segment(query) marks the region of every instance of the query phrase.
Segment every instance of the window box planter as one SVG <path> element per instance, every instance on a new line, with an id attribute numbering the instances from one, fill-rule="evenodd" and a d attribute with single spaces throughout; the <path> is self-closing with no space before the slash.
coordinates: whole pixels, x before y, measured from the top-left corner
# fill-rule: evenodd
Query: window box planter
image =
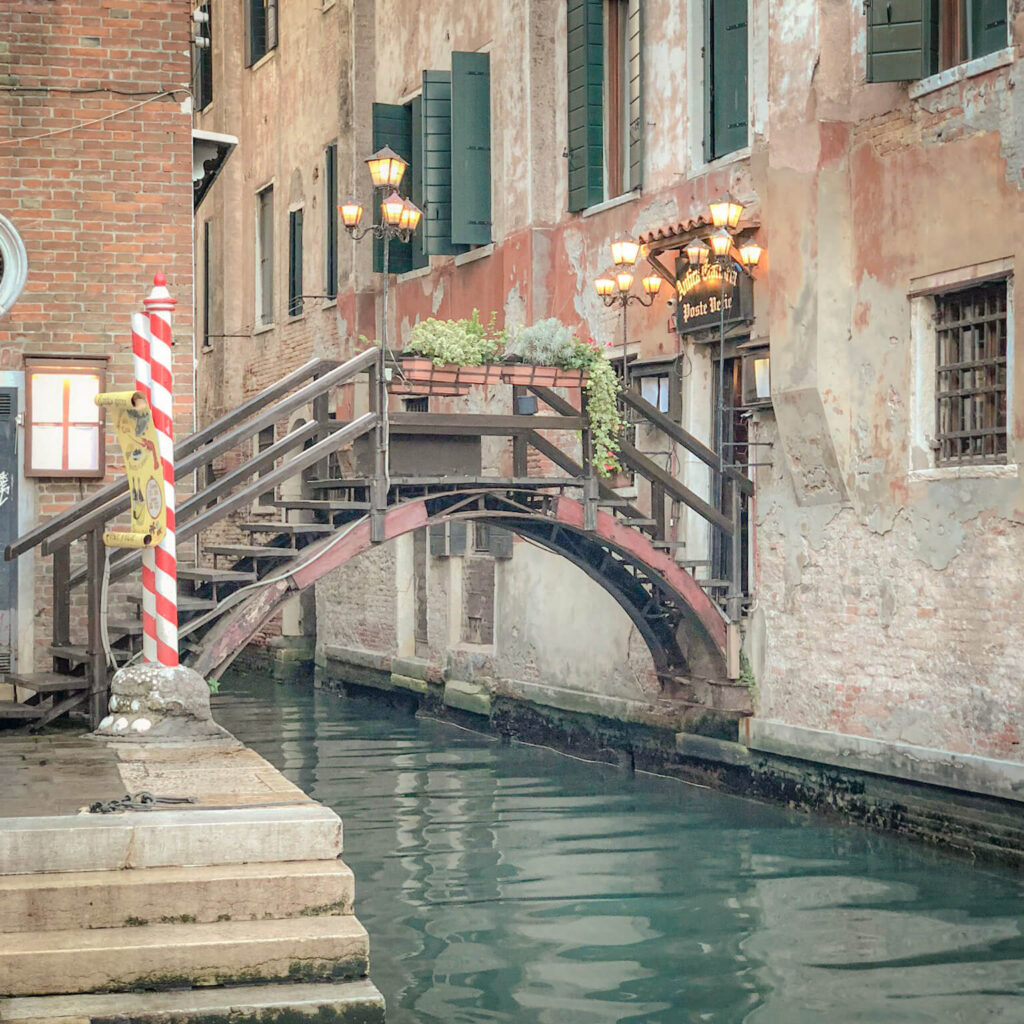
<path id="1" fill-rule="evenodd" d="M 509 364 L 501 367 L 501 377 L 506 383 L 526 386 L 531 385 L 550 387 L 564 387 L 581 388 L 587 379 L 586 371 L 579 370 L 568 370 L 552 366 L 540 366 L 529 364 Z"/>
<path id="2" fill-rule="evenodd" d="M 495 364 L 487 364 L 476 366 L 464 366 L 453 364 L 436 364 L 432 359 L 424 357 L 403 357 L 401 361 L 401 372 L 407 382 L 464 388 L 471 386 L 498 383 L 501 379 L 501 367 Z"/>

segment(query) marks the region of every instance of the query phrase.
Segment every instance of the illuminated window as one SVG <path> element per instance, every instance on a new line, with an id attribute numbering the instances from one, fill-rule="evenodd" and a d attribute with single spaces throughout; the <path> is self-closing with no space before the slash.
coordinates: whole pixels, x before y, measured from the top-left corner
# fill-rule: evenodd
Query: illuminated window
<path id="1" fill-rule="evenodd" d="M 95 405 L 94 399 L 105 387 L 105 363 L 74 360 L 26 360 L 28 387 L 26 443 L 26 475 L 33 477 L 70 477 L 103 478 L 105 471 L 102 410 Z"/>

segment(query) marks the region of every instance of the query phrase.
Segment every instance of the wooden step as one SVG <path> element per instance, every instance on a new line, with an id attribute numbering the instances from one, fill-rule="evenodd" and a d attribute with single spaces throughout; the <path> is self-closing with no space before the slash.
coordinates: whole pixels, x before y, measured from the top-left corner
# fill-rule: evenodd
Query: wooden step
<path id="1" fill-rule="evenodd" d="M 12 701 L 0 701 L 0 720 L 33 720 L 42 716 L 46 710 L 45 706 L 35 705 L 27 705 Z"/>
<path id="2" fill-rule="evenodd" d="M 75 664 L 86 664 L 91 660 L 91 656 L 84 645 L 51 645 L 46 648 L 48 654 L 55 658 L 65 660 Z M 127 651 L 114 649 L 112 653 L 116 659 L 125 660 L 131 655 Z M 113 632 L 108 625 L 108 633 Z"/>
<path id="3" fill-rule="evenodd" d="M 108 634 L 112 637 L 116 634 L 120 634 L 123 636 L 138 636 L 142 634 L 143 630 L 141 620 L 137 619 L 131 620 L 127 620 L 109 619 L 107 624 L 108 628 Z"/>
<path id="4" fill-rule="evenodd" d="M 351 478 L 347 479 L 333 478 L 314 478 L 303 481 L 304 485 L 314 489 L 332 489 L 365 488 L 369 487 L 371 482 L 370 478 Z"/>
<path id="5" fill-rule="evenodd" d="M 222 583 L 241 583 L 254 582 L 257 578 L 255 572 L 207 567 L 187 567 L 183 568 L 179 566 L 177 572 L 179 578 L 201 582 L 217 584 Z"/>
<path id="6" fill-rule="evenodd" d="M 271 547 L 254 545 L 218 545 L 204 546 L 204 549 L 208 554 L 230 556 L 238 560 L 249 558 L 272 558 L 289 559 L 295 557 L 298 553 L 296 549 L 292 548 Z"/>
<path id="7" fill-rule="evenodd" d="M 275 500 L 271 504 L 276 507 L 292 510 L 319 511 L 324 512 L 336 512 L 354 510 L 368 510 L 371 504 L 367 501 L 349 501 L 337 499 L 296 499 L 294 500 Z"/>
<path id="8" fill-rule="evenodd" d="M 75 676 L 53 672 L 35 672 L 31 673 L 7 673 L 6 681 L 32 690 L 38 693 L 49 693 L 63 691 L 70 691 L 87 690 L 90 686 L 90 679 L 85 676 Z"/>
<path id="9" fill-rule="evenodd" d="M 248 522 L 240 525 L 242 529 L 254 533 L 258 532 L 284 534 L 291 536 L 310 535 L 322 535 L 332 532 L 332 528 L 324 524 L 310 524 L 279 522 Z"/>
<path id="10" fill-rule="evenodd" d="M 656 540 L 652 542 L 652 546 L 658 549 L 671 550 L 678 548 L 685 548 L 687 542 L 675 540 Z M 678 565 L 684 566 L 687 564 L 679 561 Z"/>

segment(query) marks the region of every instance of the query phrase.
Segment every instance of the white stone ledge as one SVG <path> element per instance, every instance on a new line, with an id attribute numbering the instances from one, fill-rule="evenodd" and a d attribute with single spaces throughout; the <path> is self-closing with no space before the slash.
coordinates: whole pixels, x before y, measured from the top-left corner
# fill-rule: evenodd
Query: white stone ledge
<path id="1" fill-rule="evenodd" d="M 908 90 L 908 96 L 913 99 L 919 98 L 955 83 L 1013 63 L 1015 53 L 1012 45 L 958 65 L 922 79 L 912 84 Z"/>
<path id="2" fill-rule="evenodd" d="M 458 254 L 454 257 L 454 265 L 458 267 L 468 264 L 487 257 L 493 254 L 496 245 L 492 242 L 476 248 L 464 253 Z"/>
<path id="3" fill-rule="evenodd" d="M 741 740 L 752 750 L 930 785 L 1024 802 L 1024 763 L 1005 761 L 797 726 L 773 720 L 750 718 L 740 722 Z"/>
<path id="4" fill-rule="evenodd" d="M 1019 467 L 1016 463 L 981 466 L 956 466 L 940 467 L 918 470 L 911 470 L 908 474 L 908 481 L 913 482 L 1000 479 L 1016 479 L 1020 473 Z"/>
<path id="5" fill-rule="evenodd" d="M 583 210 L 581 214 L 582 218 L 587 218 L 629 203 L 637 201 L 640 197 L 641 193 L 638 191 L 631 191 L 623 194 L 593 205 Z"/>

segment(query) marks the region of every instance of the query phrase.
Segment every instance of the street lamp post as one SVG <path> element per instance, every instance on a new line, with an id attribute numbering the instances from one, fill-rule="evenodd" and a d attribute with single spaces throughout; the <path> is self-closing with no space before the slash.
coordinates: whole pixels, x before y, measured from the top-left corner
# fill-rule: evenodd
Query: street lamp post
<path id="1" fill-rule="evenodd" d="M 715 490 L 717 504 L 722 505 L 725 470 L 727 466 L 725 455 L 725 285 L 727 272 L 736 269 L 751 276 L 760 260 L 763 250 L 751 237 L 739 244 L 736 236 L 740 234 L 739 222 L 745 207 L 727 195 L 708 204 L 713 230 L 706 242 L 696 236 L 683 248 L 690 266 L 699 269 L 710 262 L 719 269 L 719 330 L 718 381 L 716 409 L 716 443 L 719 464 Z M 741 599 L 740 568 L 741 547 L 738 494 L 734 483 L 733 520 L 733 570 L 731 574 L 727 602 L 730 618 L 738 619 Z"/>
<path id="2" fill-rule="evenodd" d="M 357 241 L 368 234 L 383 243 L 382 264 L 383 281 L 380 347 L 376 373 L 376 401 L 378 416 L 376 435 L 375 470 L 371 493 L 371 541 L 383 542 L 383 518 L 389 487 L 389 428 L 386 366 L 388 346 L 389 251 L 391 241 L 409 242 L 423 215 L 418 206 L 397 192 L 408 165 L 406 161 L 387 146 L 366 159 L 373 185 L 375 203 L 379 202 L 381 221 L 359 230 L 364 207 L 352 198 L 338 206 L 346 232 Z"/>
<path id="3" fill-rule="evenodd" d="M 632 270 L 640 253 L 640 244 L 630 241 L 616 241 L 611 244 L 612 255 L 616 270 L 614 277 L 600 277 L 594 281 L 595 289 L 606 306 L 620 305 L 622 310 L 623 386 L 627 386 L 627 357 L 628 337 L 626 312 L 629 304 L 635 302 L 643 306 L 650 306 L 661 286 L 662 277 L 652 274 L 642 278 L 643 295 L 630 293 L 635 278 Z"/>

